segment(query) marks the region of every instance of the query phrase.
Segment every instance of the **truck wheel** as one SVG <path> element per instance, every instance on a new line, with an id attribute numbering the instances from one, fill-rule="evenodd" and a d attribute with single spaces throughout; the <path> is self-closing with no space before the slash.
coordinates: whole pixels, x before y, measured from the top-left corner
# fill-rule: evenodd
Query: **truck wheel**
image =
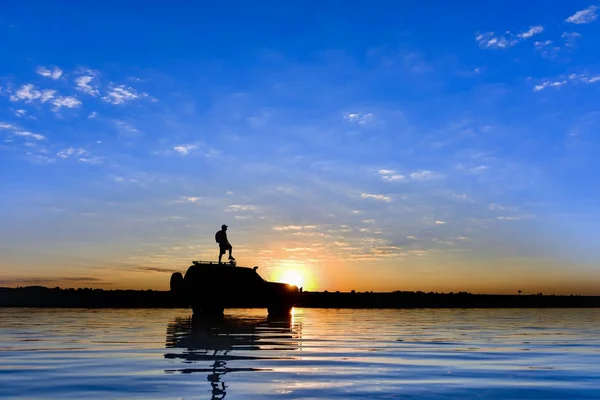
<path id="1" fill-rule="evenodd" d="M 192 306 L 192 310 L 194 315 L 199 315 L 215 317 L 219 317 L 223 316 L 224 312 L 224 308 L 223 307 L 215 306 L 208 306 L 204 307 L 200 306 Z"/>
<path id="2" fill-rule="evenodd" d="M 274 306 L 268 307 L 268 315 L 274 317 L 283 316 L 287 316 L 291 315 L 292 310 L 293 306 L 284 306 L 280 305 L 278 306 Z"/>

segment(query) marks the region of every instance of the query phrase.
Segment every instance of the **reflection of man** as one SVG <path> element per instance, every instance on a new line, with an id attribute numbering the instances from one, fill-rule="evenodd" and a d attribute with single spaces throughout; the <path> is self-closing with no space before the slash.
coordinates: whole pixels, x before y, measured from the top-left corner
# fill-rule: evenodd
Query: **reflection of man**
<path id="1" fill-rule="evenodd" d="M 220 251 L 219 252 L 218 262 L 221 263 L 222 255 L 229 251 L 229 261 L 236 261 L 232 256 L 232 246 L 228 241 L 226 232 L 228 227 L 227 225 L 222 225 L 221 230 L 215 234 L 215 239 L 219 246 Z"/>

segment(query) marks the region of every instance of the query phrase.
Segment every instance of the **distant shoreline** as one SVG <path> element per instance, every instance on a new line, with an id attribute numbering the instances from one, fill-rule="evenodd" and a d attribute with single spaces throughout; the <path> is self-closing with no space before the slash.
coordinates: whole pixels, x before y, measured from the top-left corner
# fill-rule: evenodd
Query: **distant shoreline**
<path id="1" fill-rule="evenodd" d="M 458 293 L 434 293 L 397 291 L 393 292 L 302 292 L 295 306 L 310 308 L 373 308 L 377 309 L 410 308 L 600 308 L 600 296 L 562 295 L 505 295 Z M 180 308 L 184 306 L 175 302 L 172 294 L 168 291 L 140 290 L 67 289 L 32 286 L 15 288 L 0 288 L 0 307 L 45 307 L 68 308 Z"/>

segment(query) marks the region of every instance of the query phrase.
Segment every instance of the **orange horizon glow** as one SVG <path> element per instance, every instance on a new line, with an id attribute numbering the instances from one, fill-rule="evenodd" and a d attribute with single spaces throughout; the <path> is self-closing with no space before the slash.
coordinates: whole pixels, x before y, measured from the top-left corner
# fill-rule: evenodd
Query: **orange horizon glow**
<path id="1" fill-rule="evenodd" d="M 593 283 L 598 281 L 598 277 L 592 274 L 588 280 L 570 276 L 558 267 L 547 267 L 535 272 L 532 266 L 527 272 L 521 268 L 495 266 L 492 272 L 485 269 L 479 277 L 472 273 L 462 272 L 456 269 L 448 269 L 449 274 L 433 273 L 434 266 L 429 265 L 416 267 L 411 263 L 406 268 L 401 268 L 401 264 L 396 264 L 395 273 L 390 273 L 388 261 L 384 265 L 346 262 L 337 259 L 322 263 L 316 262 L 303 262 L 296 260 L 263 260 L 264 267 L 259 267 L 258 272 L 265 280 L 293 284 L 306 291 L 349 292 L 353 290 L 360 292 L 369 291 L 378 292 L 405 291 L 442 292 L 446 293 L 463 291 L 472 293 L 503 294 L 517 294 L 519 289 L 524 294 L 545 294 L 568 295 L 572 294 L 587 295 L 600 295 L 600 289 Z M 118 273 L 104 271 L 89 279 L 96 279 L 86 282 L 77 282 L 63 277 L 76 274 L 77 270 L 69 269 L 52 277 L 47 276 L 48 270 L 40 271 L 39 275 L 16 276 L 4 278 L 0 287 L 37 286 L 72 288 L 130 289 L 137 290 L 168 290 L 170 275 L 176 268 L 159 272 L 149 272 L 125 271 Z M 187 266 L 178 270 L 183 273 L 187 271 Z"/>

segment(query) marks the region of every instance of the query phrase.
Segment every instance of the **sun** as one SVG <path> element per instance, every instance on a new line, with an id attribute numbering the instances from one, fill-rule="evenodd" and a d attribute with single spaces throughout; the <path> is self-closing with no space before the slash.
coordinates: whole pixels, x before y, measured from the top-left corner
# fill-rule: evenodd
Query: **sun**
<path id="1" fill-rule="evenodd" d="M 296 271 L 290 270 L 288 270 L 283 273 L 280 278 L 279 281 L 285 283 L 293 285 L 295 285 L 299 288 L 302 287 L 303 283 L 304 283 L 304 279 L 302 275 Z"/>

